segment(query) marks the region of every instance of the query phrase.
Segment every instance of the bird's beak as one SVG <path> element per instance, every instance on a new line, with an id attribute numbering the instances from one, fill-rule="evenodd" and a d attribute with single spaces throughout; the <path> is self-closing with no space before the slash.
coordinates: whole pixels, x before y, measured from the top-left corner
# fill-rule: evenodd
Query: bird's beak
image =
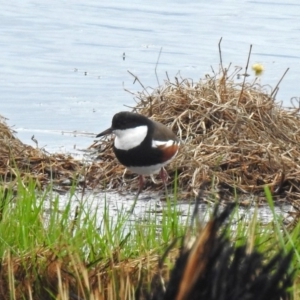
<path id="1" fill-rule="evenodd" d="M 111 128 L 110 128 L 106 129 L 106 130 L 102 132 L 97 135 L 96 134 L 96 138 L 101 137 L 106 135 L 111 134 L 113 133 L 113 129 Z"/>

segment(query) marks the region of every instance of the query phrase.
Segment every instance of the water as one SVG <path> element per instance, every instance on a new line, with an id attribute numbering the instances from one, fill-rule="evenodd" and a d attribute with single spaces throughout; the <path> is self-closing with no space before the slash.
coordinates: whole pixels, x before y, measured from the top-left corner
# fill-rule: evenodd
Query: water
<path id="1" fill-rule="evenodd" d="M 97 228 L 102 228 L 103 224 L 104 212 L 108 210 L 112 226 L 117 225 L 118 221 L 121 217 L 126 217 L 128 227 L 130 230 L 130 224 L 137 222 L 141 224 L 152 224 L 153 222 L 162 223 L 163 210 L 167 212 L 171 210 L 176 214 L 181 223 L 188 226 L 191 222 L 191 216 L 194 209 L 195 201 L 175 201 L 170 197 L 171 208 L 166 201 L 159 201 L 160 194 L 152 192 L 145 192 L 140 195 L 139 199 L 135 204 L 135 196 L 132 194 L 121 195 L 113 192 L 97 193 L 88 192 L 83 195 L 80 193 L 76 193 L 71 198 L 70 194 L 60 195 L 59 208 L 62 212 L 66 204 L 71 201 L 72 205 L 71 212 L 71 216 L 75 216 L 76 206 L 85 212 L 88 216 L 97 215 L 96 222 Z M 272 212 L 269 206 L 260 206 L 258 210 L 255 205 L 247 207 L 239 207 L 239 212 L 234 218 L 241 219 L 246 223 L 251 222 L 254 214 L 257 214 L 257 220 L 263 224 L 266 224 L 273 221 L 274 217 Z M 199 220 L 204 223 L 208 221 L 213 211 L 214 203 L 199 203 Z M 292 209 L 290 204 L 283 204 L 275 207 L 274 211 L 277 217 L 283 218 L 287 222 L 293 221 L 288 214 Z M 49 208 L 46 204 L 46 212 L 49 212 Z"/>
<path id="2" fill-rule="evenodd" d="M 75 149 L 86 149 L 93 141 L 94 135 L 109 127 L 113 114 L 135 104 L 132 95 L 123 89 L 140 92 L 141 88 L 137 83 L 133 84 L 133 77 L 129 75 L 128 70 L 138 76 L 144 86 L 156 88 L 158 84 L 155 74 L 155 68 L 160 48 L 162 51 L 157 70 L 160 85 L 166 77 L 166 71 L 171 79 L 180 72 L 181 76 L 198 80 L 211 72 L 211 67 L 218 69 L 219 60 L 218 43 L 221 37 L 223 62 L 225 66 L 231 62 L 235 65 L 245 67 L 250 44 L 254 45 L 250 65 L 257 62 L 262 63 L 266 70 L 260 80 L 262 84 L 269 84 L 274 87 L 286 69 L 291 68 L 281 85 L 277 99 L 288 105 L 291 97 L 299 97 L 300 59 L 300 4 L 297 0 L 279 1 L 195 1 L 191 0 L 183 1 L 96 1 L 92 0 L 78 1 L 49 1 L 25 0 L 23 1 L 1 1 L 0 20 L 0 95 L 0 114 L 8 118 L 8 124 L 17 131 L 17 135 L 24 143 L 35 146 L 32 136 L 38 141 L 38 145 L 51 152 L 69 152 L 76 154 Z"/>
<path id="3" fill-rule="evenodd" d="M 31 138 L 34 134 L 40 145 L 49 151 L 74 152 L 74 148 L 84 149 L 92 143 L 93 135 L 108 127 L 113 114 L 135 104 L 132 95 L 124 91 L 124 87 L 133 91 L 142 90 L 138 84 L 133 84 L 133 78 L 128 74 L 127 69 L 137 75 L 145 86 L 156 87 L 155 66 L 161 47 L 162 51 L 157 71 L 160 83 L 165 79 L 165 72 L 172 79 L 180 71 L 182 76 L 197 80 L 210 72 L 211 66 L 217 70 L 219 61 L 218 42 L 223 37 L 222 45 L 223 61 L 226 66 L 231 62 L 235 65 L 245 66 L 250 44 L 254 44 L 250 63 L 261 62 L 266 70 L 261 80 L 263 84 L 275 85 L 285 70 L 291 68 L 281 86 L 278 96 L 287 106 L 291 97 L 299 97 L 300 91 L 298 80 L 300 76 L 300 5 L 297 0 L 281 1 L 184 1 L 92 1 L 26 1 L 1 1 L 0 22 L 0 61 L 1 71 L 0 78 L 1 108 L 0 113 L 9 119 L 8 124 L 13 125 L 19 138 L 25 143 L 35 146 Z M 89 132 L 90 136 L 79 135 L 75 132 Z"/>

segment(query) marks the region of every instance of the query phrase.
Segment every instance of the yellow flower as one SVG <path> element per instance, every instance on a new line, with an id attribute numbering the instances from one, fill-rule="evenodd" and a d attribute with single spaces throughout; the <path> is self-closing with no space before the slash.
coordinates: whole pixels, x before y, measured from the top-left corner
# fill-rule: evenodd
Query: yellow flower
<path id="1" fill-rule="evenodd" d="M 263 65 L 259 63 L 256 63 L 252 65 L 252 69 L 255 73 L 256 76 L 259 76 L 263 73 L 264 69 Z"/>

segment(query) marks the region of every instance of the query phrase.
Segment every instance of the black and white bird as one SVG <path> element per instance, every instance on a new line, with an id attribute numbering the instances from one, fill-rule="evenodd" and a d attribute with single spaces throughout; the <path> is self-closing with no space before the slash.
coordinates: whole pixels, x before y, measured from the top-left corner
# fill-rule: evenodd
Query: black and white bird
<path id="1" fill-rule="evenodd" d="M 168 128 L 162 124 L 154 121 L 140 114 L 129 112 L 119 112 L 113 116 L 111 127 L 97 135 L 96 137 L 101 137 L 105 135 L 113 133 L 115 136 L 113 149 L 116 156 L 120 163 L 133 172 L 139 174 L 139 189 L 138 194 L 141 192 L 144 186 L 144 175 L 151 175 L 157 173 L 159 173 L 164 184 L 166 184 L 168 177 L 168 175 L 164 168 L 177 154 L 179 146 L 179 140 L 175 134 Z"/>

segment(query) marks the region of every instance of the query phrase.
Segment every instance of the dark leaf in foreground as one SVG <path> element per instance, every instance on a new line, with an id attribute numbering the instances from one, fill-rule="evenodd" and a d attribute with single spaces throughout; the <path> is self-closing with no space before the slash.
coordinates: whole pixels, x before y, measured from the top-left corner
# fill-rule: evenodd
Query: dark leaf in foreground
<path id="1" fill-rule="evenodd" d="M 292 256 L 292 252 L 287 254 L 280 252 L 268 261 L 264 254 L 260 253 L 255 249 L 250 253 L 246 245 L 235 247 L 225 235 L 225 231 L 219 232 L 221 227 L 232 212 L 234 205 L 228 205 L 222 213 L 218 213 L 218 207 L 216 207 L 213 217 L 201 232 L 196 240 L 190 248 L 182 246 L 179 257 L 177 259 L 169 281 L 165 288 L 161 276 L 158 274 L 153 278 L 151 290 L 146 296 L 139 292 L 138 298 L 143 298 L 155 300 L 169 300 L 174 299 L 181 300 L 185 299 L 226 300 L 270 300 L 291 299 L 287 290 L 292 284 L 293 273 L 290 269 Z"/>

